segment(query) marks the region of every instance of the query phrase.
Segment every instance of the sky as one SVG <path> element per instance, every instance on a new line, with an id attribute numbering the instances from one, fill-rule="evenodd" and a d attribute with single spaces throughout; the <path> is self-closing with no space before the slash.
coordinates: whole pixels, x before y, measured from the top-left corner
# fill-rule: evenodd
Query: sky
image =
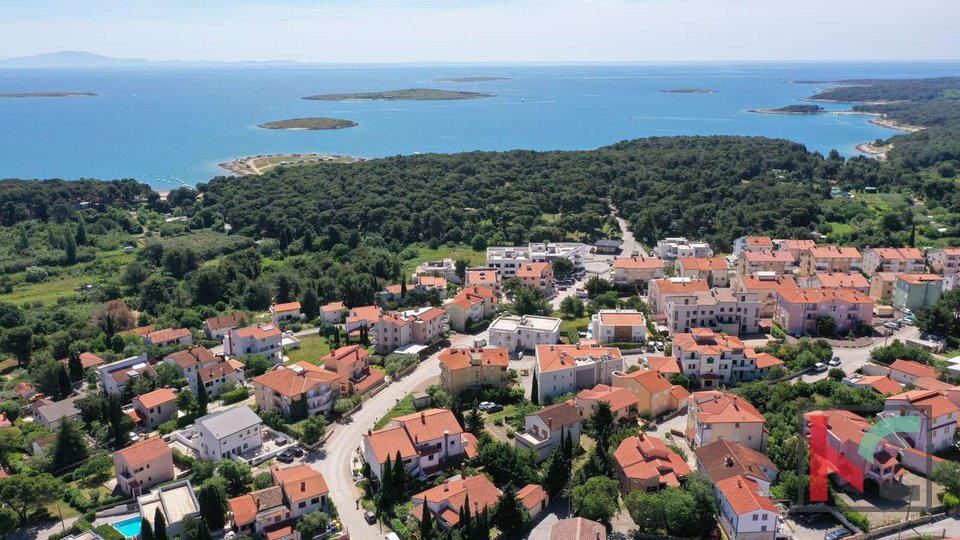
<path id="1" fill-rule="evenodd" d="M 109 56 L 158 60 L 287 60 L 333 63 L 393 62 L 599 62 L 853 60 L 943 60 L 960 58 L 960 0 L 643 0 L 65 0 L 0 0 L 0 57 L 18 57 L 62 50 L 81 50 Z"/>

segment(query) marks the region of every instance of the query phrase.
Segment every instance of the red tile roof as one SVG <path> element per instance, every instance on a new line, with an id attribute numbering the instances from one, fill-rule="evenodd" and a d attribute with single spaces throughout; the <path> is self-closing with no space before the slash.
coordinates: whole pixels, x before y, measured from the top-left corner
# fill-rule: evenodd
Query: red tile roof
<path id="1" fill-rule="evenodd" d="M 545 501 L 547 496 L 546 492 L 542 486 L 535 484 L 529 484 L 517 491 L 516 496 L 532 518 L 539 510 L 540 505 Z"/>
<path id="2" fill-rule="evenodd" d="M 905 247 L 907 248 L 875 248 L 867 251 L 873 251 L 882 260 L 923 260 L 924 258 L 923 252 L 917 248 Z"/>
<path id="3" fill-rule="evenodd" d="M 614 259 L 613 264 L 614 269 L 638 270 L 641 269 L 662 269 L 664 266 L 664 262 L 661 258 L 636 256 L 635 257 L 619 258 Z"/>
<path id="4" fill-rule="evenodd" d="M 539 374 L 562 369 L 568 369 L 575 366 L 578 359 L 594 358 L 598 359 L 604 356 L 609 356 L 614 359 L 623 359 L 619 348 L 575 345 L 538 345 L 536 349 L 536 359 L 539 369 Z"/>
<path id="5" fill-rule="evenodd" d="M 644 316 L 641 312 L 619 311 L 614 312 L 608 311 L 602 311 L 598 314 L 602 325 L 624 326 L 636 326 L 645 327 L 646 323 Z"/>
<path id="6" fill-rule="evenodd" d="M 920 413 L 929 418 L 936 418 L 960 411 L 960 408 L 936 390 L 915 390 L 888 397 L 886 403 L 889 405 L 891 401 L 906 401 L 918 409 Z"/>
<path id="7" fill-rule="evenodd" d="M 459 522 L 459 511 L 468 497 L 474 508 L 481 511 L 485 508 L 495 509 L 502 492 L 482 474 L 457 480 L 448 480 L 441 484 L 414 495 L 411 500 L 422 502 L 414 508 L 414 516 L 419 519 L 428 503 L 438 504 L 447 511 L 440 515 L 452 526 Z M 470 509 L 472 514 L 474 509 Z"/>
<path id="8" fill-rule="evenodd" d="M 381 464 L 385 463 L 388 458 L 393 459 L 398 451 L 403 459 L 411 458 L 417 455 L 417 451 L 406 431 L 402 426 L 394 426 L 367 433 L 364 437 L 368 442 L 378 462 Z"/>
<path id="9" fill-rule="evenodd" d="M 272 324 L 257 324 L 257 325 L 245 327 L 233 330 L 236 335 L 240 337 L 252 337 L 255 339 L 265 339 L 280 336 L 282 331 L 276 326 Z"/>
<path id="10" fill-rule="evenodd" d="M 864 376 L 857 382 L 855 386 L 869 386 L 878 392 L 885 395 L 894 395 L 902 392 L 902 386 L 887 375 L 877 375 L 875 376 Z"/>
<path id="11" fill-rule="evenodd" d="M 172 455 L 172 451 L 162 437 L 151 437 L 117 451 L 115 454 L 121 456 L 128 465 L 134 469 L 153 461 L 161 457 L 166 454 Z"/>
<path id="12" fill-rule="evenodd" d="M 855 247 L 827 246 L 810 247 L 809 252 L 814 259 L 829 259 L 840 258 L 863 259 L 860 253 Z"/>
<path id="13" fill-rule="evenodd" d="M 507 350 L 503 348 L 447 348 L 440 353 L 439 357 L 439 361 L 450 370 L 455 370 L 466 369 L 474 365 L 474 361 L 483 366 L 496 366 L 505 367 L 509 365 L 509 354 Z"/>
<path id="14" fill-rule="evenodd" d="M 343 302 L 331 302 L 320 307 L 321 312 L 325 313 L 342 311 L 346 309 Z M 356 309 L 363 309 L 361 308 L 353 308 Z M 375 305 L 370 307 L 376 307 Z"/>
<path id="15" fill-rule="evenodd" d="M 550 540 L 606 540 L 607 534 L 604 525 L 594 521 L 579 517 L 563 519 L 554 524 L 551 533 Z"/>
<path id="16" fill-rule="evenodd" d="M 82 367 L 84 370 L 106 363 L 103 359 L 96 355 L 90 352 L 83 352 L 79 355 Z M 60 359 L 60 363 L 69 364 L 69 358 Z"/>
<path id="17" fill-rule="evenodd" d="M 633 379 L 648 392 L 651 394 L 655 394 L 671 389 L 671 384 L 659 371 L 653 370 L 641 370 L 628 374 L 624 374 L 617 377 Z"/>
<path id="18" fill-rule="evenodd" d="M 781 366 L 784 362 L 780 359 L 773 356 L 767 353 L 758 353 L 752 348 L 747 348 L 744 353 L 746 358 L 755 359 L 756 367 L 760 369 L 768 368 L 776 366 Z"/>
<path id="19" fill-rule="evenodd" d="M 802 289 L 793 291 L 778 291 L 780 296 L 784 301 L 794 304 L 813 304 L 836 301 L 851 304 L 875 304 L 874 300 L 868 296 L 857 291 L 838 289 Z"/>
<path id="20" fill-rule="evenodd" d="M 767 262 L 788 263 L 795 263 L 796 260 L 790 251 L 774 251 L 763 249 L 764 250 L 752 251 L 744 251 L 741 255 L 744 260 L 749 263 L 763 263 Z"/>
<path id="21" fill-rule="evenodd" d="M 682 280 L 664 279 L 652 280 L 660 294 L 688 293 L 691 292 L 705 292 L 710 290 L 709 286 L 706 280 L 700 279 Z"/>
<path id="22" fill-rule="evenodd" d="M 674 335 L 673 342 L 674 348 L 686 353 L 695 352 L 699 354 L 720 354 L 726 352 L 731 352 L 745 350 L 746 346 L 739 338 L 716 333 L 710 329 L 702 328 L 698 328 L 689 333 L 679 333 Z"/>
<path id="23" fill-rule="evenodd" d="M 897 371 L 917 377 L 922 377 L 936 379 L 938 376 L 938 372 L 934 367 L 911 360 L 898 359 L 889 367 L 893 371 Z"/>
<path id="24" fill-rule="evenodd" d="M 746 236 L 746 244 L 750 246 L 773 246 L 773 242 L 770 237 L 764 236 Z"/>
<path id="25" fill-rule="evenodd" d="M 545 407 L 531 414 L 531 415 L 540 417 L 547 425 L 557 429 L 583 421 L 575 408 L 567 402 L 563 402 L 550 406 Z"/>
<path id="26" fill-rule="evenodd" d="M 139 401 L 144 408 L 149 409 L 172 401 L 176 401 L 177 395 L 169 388 L 161 388 L 134 398 L 134 400 Z"/>
<path id="27" fill-rule="evenodd" d="M 291 504 L 329 494 L 329 489 L 322 474 L 306 463 L 292 467 L 282 468 L 275 466 L 271 469 L 275 483 L 282 488 Z"/>
<path id="28" fill-rule="evenodd" d="M 717 482 L 715 486 L 733 510 L 738 516 L 760 510 L 777 513 L 776 507 L 770 499 L 759 493 L 759 485 L 749 478 L 742 476 L 734 476 Z"/>
<path id="29" fill-rule="evenodd" d="M 651 370 L 657 371 L 667 376 L 681 373 L 681 369 L 677 359 L 667 356 L 659 356 L 647 355 L 645 358 Z"/>
<path id="30" fill-rule="evenodd" d="M 913 285 L 919 285 L 923 284 L 943 281 L 943 277 L 936 274 L 915 274 L 899 273 L 897 275 L 897 279 L 906 283 Z"/>
<path id="31" fill-rule="evenodd" d="M 870 287 L 870 283 L 862 274 L 858 273 L 828 272 L 820 272 L 815 274 L 821 288 L 834 289 L 865 289 Z"/>
<path id="32" fill-rule="evenodd" d="M 755 407 L 744 399 L 729 393 L 718 391 L 702 391 L 693 393 L 693 398 L 698 407 L 697 418 L 698 422 L 706 424 L 717 423 L 748 423 L 765 422 L 764 418 Z"/>
<path id="33" fill-rule="evenodd" d="M 790 291 L 799 289 L 799 285 L 793 276 L 778 276 L 774 279 L 763 278 L 759 276 L 751 275 L 744 275 L 739 278 L 742 285 L 742 289 L 747 292 L 770 291 L 777 291 L 779 290 Z"/>
<path id="34" fill-rule="evenodd" d="M 185 328 L 170 328 L 151 332 L 146 336 L 149 342 L 154 344 L 163 343 L 180 339 L 191 336 L 190 330 Z"/>
<path id="35" fill-rule="evenodd" d="M 752 476 L 773 481 L 763 469 L 777 473 L 778 469 L 768 456 L 763 453 L 726 440 L 721 439 L 694 450 L 698 464 L 711 480 L 715 482 L 737 475 Z"/>
<path id="36" fill-rule="evenodd" d="M 716 257 L 705 258 L 703 257 L 681 257 L 679 260 L 680 268 L 684 271 L 723 271 L 728 270 L 728 264 L 724 258 Z"/>
<path id="37" fill-rule="evenodd" d="M 243 313 L 235 313 L 233 314 L 209 318 L 205 320 L 206 326 L 212 330 L 227 329 L 236 327 L 246 323 L 247 319 L 246 315 Z"/>
<path id="38" fill-rule="evenodd" d="M 321 368 L 302 362 L 293 365 L 302 367 L 302 372 L 299 373 L 293 369 L 287 368 L 280 368 L 253 378 L 252 381 L 277 392 L 289 398 L 297 397 L 317 387 L 335 383 L 340 379 L 337 375 Z"/>
<path id="39" fill-rule="evenodd" d="M 204 364 L 215 361 L 216 357 L 209 350 L 202 346 L 196 346 L 169 354 L 165 358 L 169 358 L 182 368 L 186 368 L 193 367 L 200 364 Z"/>
<path id="40" fill-rule="evenodd" d="M 689 474 L 691 469 L 683 458 L 669 448 L 661 439 L 641 432 L 637 435 L 623 440 L 614 453 L 614 458 L 618 467 L 626 478 L 643 482 L 679 486 L 679 479 Z"/>
<path id="41" fill-rule="evenodd" d="M 519 278 L 539 278 L 549 271 L 551 264 L 547 262 L 530 262 L 522 264 L 520 268 L 516 272 L 516 276 Z"/>
<path id="42" fill-rule="evenodd" d="M 463 430 L 453 413 L 446 409 L 430 409 L 423 411 L 395 418 L 393 422 L 404 427 L 411 440 L 421 443 L 441 438 L 447 434 L 451 435 L 460 434 Z"/>
<path id="43" fill-rule="evenodd" d="M 615 415 L 619 411 L 638 405 L 638 397 L 625 388 L 620 387 L 616 388 L 603 384 L 598 384 L 594 388 L 581 390 L 576 396 L 577 403 L 582 409 L 586 409 L 585 405 L 580 402 L 605 402 L 609 404 L 612 411 Z M 669 382 L 666 387 L 669 388 Z"/>
<path id="44" fill-rule="evenodd" d="M 301 306 L 300 302 L 289 302 L 287 303 L 276 304 L 272 306 L 274 313 L 279 313 L 289 311 L 301 310 Z"/>

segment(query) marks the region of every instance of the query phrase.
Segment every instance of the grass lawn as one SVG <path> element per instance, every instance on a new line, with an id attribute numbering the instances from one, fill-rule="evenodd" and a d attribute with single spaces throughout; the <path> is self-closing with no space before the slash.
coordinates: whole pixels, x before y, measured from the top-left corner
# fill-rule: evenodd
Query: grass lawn
<path id="1" fill-rule="evenodd" d="M 58 298 L 77 294 L 74 289 L 83 285 L 95 283 L 96 278 L 88 276 L 73 276 L 56 279 L 52 279 L 41 283 L 22 284 L 15 286 L 12 293 L 0 295 L 0 301 L 21 305 L 34 302 L 41 302 L 47 305 L 55 303 Z"/>
<path id="2" fill-rule="evenodd" d="M 413 402 L 412 394 L 408 394 L 398 403 L 382 418 L 375 424 L 374 429 L 378 430 L 384 427 L 388 422 L 394 418 L 416 412 Z"/>
<path id="3" fill-rule="evenodd" d="M 325 338 L 317 334 L 312 334 L 300 337 L 301 348 L 296 350 L 288 350 L 287 355 L 290 363 L 301 361 L 305 361 L 312 364 L 319 365 L 321 358 L 330 352 L 330 346 Z"/>
<path id="4" fill-rule="evenodd" d="M 571 329 L 577 332 L 586 330 L 590 322 L 590 317 L 586 316 L 578 318 L 566 315 L 559 311 L 554 311 L 552 315 L 553 316 L 561 319 L 560 333 L 562 337 L 568 336 Z"/>
<path id="5" fill-rule="evenodd" d="M 830 234 L 843 235 L 849 234 L 854 231 L 854 227 L 850 224 L 837 222 L 829 222 L 832 228 L 832 233 Z"/>
<path id="6" fill-rule="evenodd" d="M 418 244 L 410 247 L 417 249 L 417 257 L 402 262 L 402 275 L 408 276 L 423 262 L 440 260 L 449 258 L 454 260 L 461 259 L 469 260 L 468 266 L 482 266 L 486 264 L 486 256 L 485 251 L 474 251 L 471 247 L 464 245 L 459 245 L 454 247 L 443 245 L 436 249 L 431 249 L 423 245 Z"/>

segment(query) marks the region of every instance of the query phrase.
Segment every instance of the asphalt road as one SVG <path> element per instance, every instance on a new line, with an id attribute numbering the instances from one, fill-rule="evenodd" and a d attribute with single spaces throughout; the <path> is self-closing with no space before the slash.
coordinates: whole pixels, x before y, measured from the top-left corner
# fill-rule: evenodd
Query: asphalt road
<path id="1" fill-rule="evenodd" d="M 835 356 L 840 358 L 841 365 L 837 366 L 849 375 L 859 369 L 868 363 L 871 351 L 876 348 L 884 346 L 885 342 L 888 344 L 893 342 L 894 339 L 898 339 L 902 342 L 910 338 L 915 338 L 919 336 L 919 329 L 914 326 L 906 326 L 896 331 L 885 340 L 882 338 L 876 339 L 872 344 L 865 347 L 851 348 L 834 347 L 833 352 Z M 805 374 L 801 377 L 804 382 L 813 382 L 825 378 L 828 374 L 829 370 L 821 373 L 811 373 Z"/>

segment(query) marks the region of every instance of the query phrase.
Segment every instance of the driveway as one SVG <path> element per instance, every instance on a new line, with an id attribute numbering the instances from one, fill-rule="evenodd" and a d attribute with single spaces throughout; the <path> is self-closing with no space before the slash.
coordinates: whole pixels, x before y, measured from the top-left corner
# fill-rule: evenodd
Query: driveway
<path id="1" fill-rule="evenodd" d="M 872 350 L 893 342 L 894 338 L 903 342 L 907 339 L 919 337 L 919 329 L 914 326 L 905 326 L 886 338 L 874 338 L 873 343 L 865 347 L 850 348 L 834 347 L 833 354 L 839 358 L 841 362 L 839 368 L 849 375 L 869 362 L 870 354 Z M 813 382 L 827 377 L 828 372 L 804 374 L 801 379 L 806 382 Z"/>
<path id="2" fill-rule="evenodd" d="M 342 522 L 353 540 L 381 540 L 383 536 L 378 525 L 369 525 L 363 518 L 363 510 L 356 510 L 356 501 L 363 494 L 354 481 L 352 472 L 354 468 L 359 468 L 359 448 L 364 434 L 400 400 L 416 388 L 439 376 L 439 351 L 422 362 L 413 372 L 402 379 L 389 385 L 379 393 L 365 402 L 359 411 L 349 419 L 348 423 L 337 426 L 336 431 L 318 452 L 312 453 L 304 460 L 323 474 L 330 489 L 330 495 L 337 507 Z M 455 337 L 461 342 L 468 342 L 478 338 L 483 339 L 479 336 L 462 335 Z"/>
<path id="3" fill-rule="evenodd" d="M 948 538 L 960 536 L 960 521 L 956 518 L 947 518 L 941 520 L 903 530 L 903 531 L 879 537 L 874 540 L 898 540 L 901 538 L 909 538 L 913 536 L 919 536 L 926 535 L 938 538 Z"/>

